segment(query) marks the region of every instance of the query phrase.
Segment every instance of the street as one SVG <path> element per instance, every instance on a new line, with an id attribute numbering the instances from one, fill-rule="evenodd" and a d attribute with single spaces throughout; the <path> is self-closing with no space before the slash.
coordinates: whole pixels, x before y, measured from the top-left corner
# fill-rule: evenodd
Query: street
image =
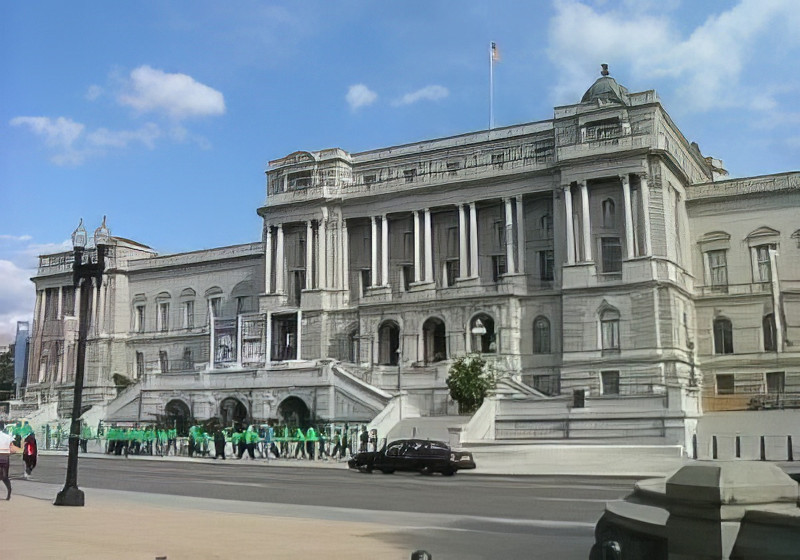
<path id="1" fill-rule="evenodd" d="M 511 477 L 461 473 L 452 478 L 398 473 L 391 475 L 350 472 L 342 463 L 336 468 L 317 468 L 298 462 L 265 463 L 244 461 L 202 462 L 80 457 L 79 487 L 187 497 L 192 508 L 296 518 L 379 523 L 393 528 L 378 535 L 381 540 L 412 550 L 423 549 L 430 551 L 435 559 L 524 558 L 586 559 L 593 540 L 593 526 L 602 513 L 605 502 L 623 497 L 632 489 L 633 479 L 594 477 Z M 42 455 L 33 480 L 37 483 L 63 485 L 66 466 L 65 456 Z"/>

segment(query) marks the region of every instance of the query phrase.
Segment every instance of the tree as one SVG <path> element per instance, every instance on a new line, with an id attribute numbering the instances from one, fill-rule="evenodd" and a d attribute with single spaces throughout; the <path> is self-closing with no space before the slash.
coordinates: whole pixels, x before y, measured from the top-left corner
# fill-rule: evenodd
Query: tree
<path id="1" fill-rule="evenodd" d="M 14 382 L 14 367 L 13 350 L 8 350 L 10 351 L 0 354 L 0 390 L 5 391 L 12 390 Z"/>
<path id="2" fill-rule="evenodd" d="M 476 411 L 482 404 L 488 392 L 495 384 L 495 378 L 494 374 L 487 365 L 484 359 L 479 356 L 472 355 L 459 358 L 451 365 L 446 382 L 451 396 L 459 405 L 459 413 L 471 413 Z"/>

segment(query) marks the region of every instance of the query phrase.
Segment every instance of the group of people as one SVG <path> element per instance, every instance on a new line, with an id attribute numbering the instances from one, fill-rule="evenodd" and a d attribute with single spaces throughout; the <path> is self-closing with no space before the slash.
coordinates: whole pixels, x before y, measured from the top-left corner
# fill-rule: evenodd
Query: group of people
<path id="1" fill-rule="evenodd" d="M 27 421 L 14 423 L 7 426 L 0 420 L 0 481 L 6 486 L 7 492 L 6 500 L 10 500 L 11 494 L 11 485 L 9 475 L 11 462 L 10 458 L 12 454 L 22 452 L 24 467 L 23 477 L 27 478 L 31 475 L 37 463 L 38 451 L 34 430 Z"/>
<path id="2" fill-rule="evenodd" d="M 162 455 L 177 454 L 177 429 L 157 428 L 153 426 L 124 428 L 113 425 L 107 429 L 105 436 L 106 440 L 106 453 L 118 455 Z"/>

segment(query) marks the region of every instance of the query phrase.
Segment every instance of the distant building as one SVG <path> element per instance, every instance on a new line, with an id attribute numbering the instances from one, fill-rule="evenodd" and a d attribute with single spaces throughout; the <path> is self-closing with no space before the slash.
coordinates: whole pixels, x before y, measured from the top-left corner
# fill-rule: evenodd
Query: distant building
<path id="1" fill-rule="evenodd" d="M 29 326 L 29 322 L 25 321 L 18 321 L 15 339 L 14 350 L 14 380 L 18 399 L 21 396 L 22 390 L 26 383 L 26 376 L 28 368 L 28 357 L 30 337 Z"/>
<path id="2" fill-rule="evenodd" d="M 369 420 L 403 396 L 405 410 L 424 415 L 454 413 L 445 382 L 451 359 L 479 351 L 502 377 L 482 437 L 539 439 L 628 437 L 643 440 L 688 443 L 700 411 L 782 405 L 800 395 L 800 173 L 728 180 L 720 162 L 706 157 L 679 132 L 653 91 L 630 93 L 605 72 L 576 104 L 555 108 L 553 119 L 352 154 L 340 149 L 296 152 L 269 163 L 262 239 L 259 243 L 166 256 L 118 237 L 104 283 L 95 290 L 88 356 L 87 403 L 108 403 L 107 418 L 151 421 L 219 417 L 225 424 L 274 418 L 288 422 Z M 59 409 L 67 411 L 74 357 L 74 299 L 68 254 L 41 256 L 27 398 L 59 399 Z"/>

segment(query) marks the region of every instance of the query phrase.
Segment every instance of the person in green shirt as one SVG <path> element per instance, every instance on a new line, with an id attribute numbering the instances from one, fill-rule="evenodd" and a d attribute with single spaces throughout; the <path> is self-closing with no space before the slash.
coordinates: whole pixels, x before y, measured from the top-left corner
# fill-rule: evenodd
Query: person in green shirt
<path id="1" fill-rule="evenodd" d="M 169 455 L 170 448 L 173 451 L 173 455 L 177 455 L 177 429 L 173 428 L 167 431 L 167 450 L 166 455 Z"/>
<path id="2" fill-rule="evenodd" d="M 233 449 L 233 457 L 241 459 L 244 452 L 244 448 L 242 442 L 243 435 L 239 430 L 234 429 L 231 438 Z"/>
<path id="3" fill-rule="evenodd" d="M 258 432 L 255 429 L 253 425 L 250 425 L 243 436 L 244 441 L 244 445 L 240 444 L 238 456 L 240 460 L 244 454 L 245 449 L 252 460 L 255 460 L 255 449 L 256 445 L 259 440 Z"/>
<path id="4" fill-rule="evenodd" d="M 318 439 L 317 433 L 313 427 L 309 427 L 305 435 L 306 439 L 306 450 L 309 460 L 315 460 L 315 446 Z"/>
<path id="5" fill-rule="evenodd" d="M 81 429 L 80 442 L 80 448 L 83 453 L 87 453 L 88 440 L 92 438 L 92 430 L 88 423 L 84 422 Z"/>
<path id="6" fill-rule="evenodd" d="M 295 431 L 294 438 L 296 442 L 295 454 L 294 455 L 297 459 L 300 454 L 304 460 L 306 457 L 306 453 L 305 449 L 306 439 L 302 429 L 298 427 Z"/>

